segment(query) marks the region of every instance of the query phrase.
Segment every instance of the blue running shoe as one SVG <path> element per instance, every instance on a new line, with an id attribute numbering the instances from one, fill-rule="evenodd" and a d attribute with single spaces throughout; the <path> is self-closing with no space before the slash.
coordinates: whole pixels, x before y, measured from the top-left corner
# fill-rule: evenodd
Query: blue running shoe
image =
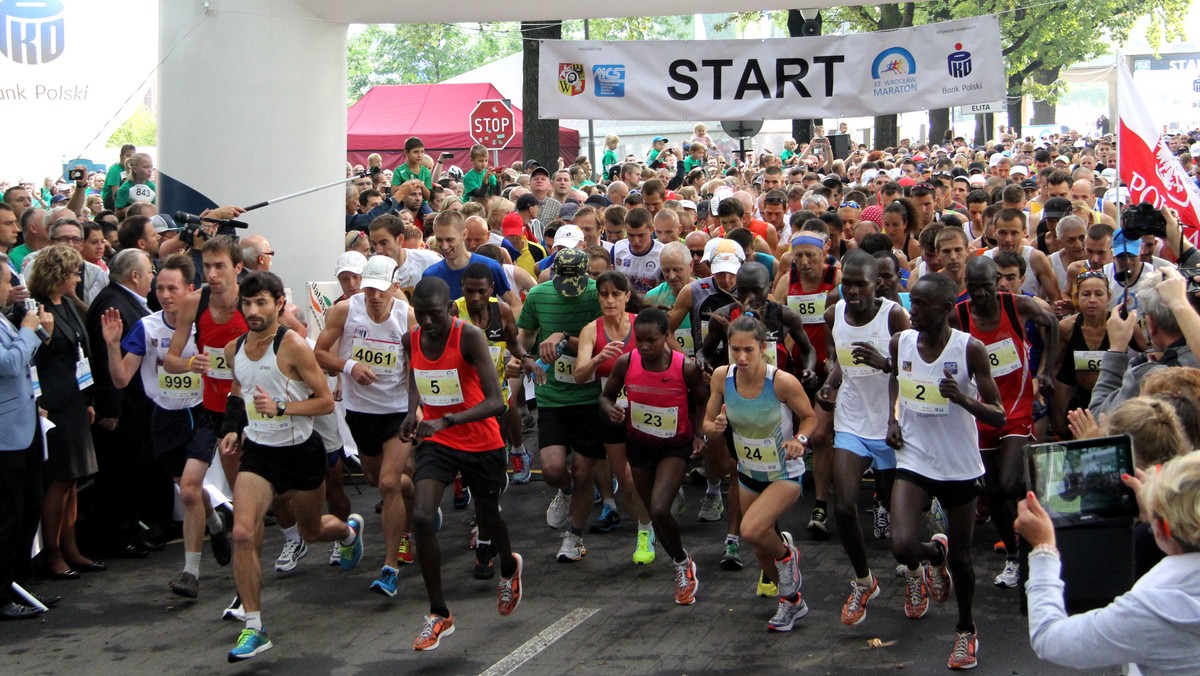
<path id="1" fill-rule="evenodd" d="M 261 653 L 272 648 L 272 644 L 264 631 L 245 628 L 241 633 L 235 646 L 228 654 L 228 661 L 232 663 L 246 660 L 252 658 Z"/>
<path id="2" fill-rule="evenodd" d="M 341 556 L 340 561 L 342 571 L 351 571 L 360 563 L 364 552 L 363 537 L 364 519 L 360 514 L 351 514 L 347 520 L 347 525 L 356 533 L 352 544 L 346 545 L 339 543 Z"/>
<path id="3" fill-rule="evenodd" d="M 598 518 L 590 527 L 590 532 L 595 533 L 607 533 L 617 528 L 620 524 L 620 516 L 618 512 L 607 505 L 604 505 Z"/>
<path id="4" fill-rule="evenodd" d="M 394 597 L 397 592 L 397 583 L 398 571 L 394 568 L 384 565 L 379 577 L 371 583 L 370 590 L 389 597 Z"/>
<path id="5" fill-rule="evenodd" d="M 440 506 L 437 511 L 436 518 L 434 525 L 435 532 L 439 532 L 442 528 L 443 524 L 443 512 Z"/>
<path id="6" fill-rule="evenodd" d="M 526 449 L 511 455 L 512 468 L 511 481 L 517 484 L 525 484 L 529 483 L 531 479 L 532 459 L 531 453 Z"/>
<path id="7" fill-rule="evenodd" d="M 454 498 L 453 503 L 456 510 L 461 510 L 466 508 L 471 502 L 471 493 L 469 488 L 464 485 L 461 474 L 455 477 L 453 486 L 454 488 Z"/>

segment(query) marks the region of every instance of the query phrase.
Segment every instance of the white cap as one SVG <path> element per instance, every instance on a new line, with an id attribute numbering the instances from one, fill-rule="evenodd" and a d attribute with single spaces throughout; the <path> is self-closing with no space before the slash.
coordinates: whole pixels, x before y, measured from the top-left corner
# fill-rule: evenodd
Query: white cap
<path id="1" fill-rule="evenodd" d="M 1060 154 L 1054 158 L 1053 162 L 1062 162 L 1063 164 L 1070 165 L 1070 160 L 1068 156 Z"/>
<path id="2" fill-rule="evenodd" d="M 982 187 L 986 185 L 986 178 L 981 174 L 975 174 L 968 177 L 968 182 L 971 187 Z"/>
<path id="3" fill-rule="evenodd" d="M 1012 166 L 1010 170 L 1010 174 L 1019 174 L 1028 177 L 1029 175 L 1029 169 L 1023 165 L 1017 164 Z"/>
<path id="4" fill-rule="evenodd" d="M 898 180 L 903 174 L 902 169 L 897 167 L 887 171 L 888 176 L 894 181 Z"/>
<path id="5" fill-rule="evenodd" d="M 713 258 L 710 268 L 713 274 L 722 273 L 737 273 L 742 264 L 742 260 L 736 254 L 730 253 L 718 253 Z"/>
<path id="6" fill-rule="evenodd" d="M 367 262 L 366 256 L 357 251 L 347 251 L 337 258 L 335 265 L 335 276 L 348 271 L 358 275 L 362 274 Z"/>
<path id="7" fill-rule="evenodd" d="M 992 154 L 989 158 L 989 167 L 993 167 L 997 166 L 1002 159 L 1004 159 L 1004 154 L 997 152 Z"/>
<path id="8" fill-rule="evenodd" d="M 711 215 L 716 216 L 718 213 L 719 202 L 723 199 L 731 198 L 734 193 L 733 189 L 727 186 L 721 186 L 716 189 L 709 203 Z"/>
<path id="9" fill-rule="evenodd" d="M 1083 148 L 1087 146 L 1087 140 L 1081 138 L 1077 140 L 1073 144 L 1075 148 Z"/>
<path id="10" fill-rule="evenodd" d="M 705 245 L 704 253 L 701 260 L 703 262 L 708 262 L 714 260 L 715 256 L 724 253 L 732 254 L 744 262 L 745 257 L 745 253 L 742 247 L 735 241 L 725 238 L 711 238 Z"/>
<path id="11" fill-rule="evenodd" d="M 878 170 L 874 169 L 868 169 L 863 171 L 860 177 L 860 184 L 865 185 L 873 181 L 879 174 Z"/>
<path id="12" fill-rule="evenodd" d="M 554 239 L 554 244 L 556 247 L 575 248 L 583 241 L 584 235 L 578 226 L 568 224 L 560 227 L 556 232 Z"/>
<path id="13" fill-rule="evenodd" d="M 685 199 L 679 201 L 682 208 L 693 211 L 697 211 L 697 206 L 694 201 Z"/>
<path id="14" fill-rule="evenodd" d="M 1115 168 L 1110 167 L 1101 172 L 1101 177 L 1103 178 L 1111 184 L 1116 182 L 1117 178 L 1117 173 Z"/>
<path id="15" fill-rule="evenodd" d="M 397 262 L 389 256 L 383 255 L 376 255 L 368 259 L 362 273 L 361 287 L 385 291 L 389 290 L 396 281 Z"/>
<path id="16" fill-rule="evenodd" d="M 1129 204 L 1129 199 L 1130 197 L 1128 188 L 1124 187 L 1114 187 L 1108 189 L 1104 195 L 1104 200 L 1121 204 Z"/>

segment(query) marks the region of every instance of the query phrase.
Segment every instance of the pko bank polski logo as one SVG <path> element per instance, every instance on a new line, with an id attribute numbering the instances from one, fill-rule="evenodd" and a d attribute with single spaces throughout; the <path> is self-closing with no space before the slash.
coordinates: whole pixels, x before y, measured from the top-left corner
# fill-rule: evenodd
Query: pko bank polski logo
<path id="1" fill-rule="evenodd" d="M 970 52 L 964 50 L 961 43 L 956 43 L 954 47 L 956 51 L 949 54 L 947 58 L 947 66 L 949 74 L 955 78 L 963 78 L 969 76 L 972 71 L 972 57 Z"/>
<path id="2" fill-rule="evenodd" d="M 873 95 L 879 97 L 918 92 L 917 66 L 915 60 L 911 53 L 905 48 L 896 46 L 881 51 L 872 62 L 871 73 L 873 84 Z"/>
<path id="3" fill-rule="evenodd" d="M 594 96 L 599 97 L 625 97 L 626 68 L 624 64 L 602 64 L 593 66 L 592 71 L 594 86 Z"/>
<path id="4" fill-rule="evenodd" d="M 17 64 L 36 65 L 49 63 L 62 55 L 65 49 L 63 3 L 58 0 L 0 0 L 0 53 Z"/>

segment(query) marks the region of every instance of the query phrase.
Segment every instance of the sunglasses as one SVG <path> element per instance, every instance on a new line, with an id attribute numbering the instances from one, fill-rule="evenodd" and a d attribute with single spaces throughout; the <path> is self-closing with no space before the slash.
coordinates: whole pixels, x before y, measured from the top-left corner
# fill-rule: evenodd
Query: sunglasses
<path id="1" fill-rule="evenodd" d="M 1076 280 L 1076 285 L 1077 285 L 1088 279 L 1099 279 L 1107 282 L 1107 277 L 1103 271 L 1096 270 L 1098 271 L 1087 271 L 1079 275 Z"/>
<path id="2" fill-rule="evenodd" d="M 861 209 L 860 205 L 855 201 L 845 201 L 840 204 L 839 208 Z"/>
<path id="3" fill-rule="evenodd" d="M 699 258 L 703 257 L 704 253 L 704 249 L 696 250 L 688 250 L 693 258 Z"/>

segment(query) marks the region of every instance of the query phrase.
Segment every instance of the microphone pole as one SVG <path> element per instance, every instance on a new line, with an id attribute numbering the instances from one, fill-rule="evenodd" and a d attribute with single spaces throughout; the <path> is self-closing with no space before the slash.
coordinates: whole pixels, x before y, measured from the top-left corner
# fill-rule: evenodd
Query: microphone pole
<path id="1" fill-rule="evenodd" d="M 347 178 L 279 197 L 267 200 L 244 207 L 245 211 L 250 211 L 329 188 L 341 185 L 360 178 L 370 177 L 383 171 L 380 169 L 376 168 L 372 170 L 365 170 L 358 172 Z"/>

